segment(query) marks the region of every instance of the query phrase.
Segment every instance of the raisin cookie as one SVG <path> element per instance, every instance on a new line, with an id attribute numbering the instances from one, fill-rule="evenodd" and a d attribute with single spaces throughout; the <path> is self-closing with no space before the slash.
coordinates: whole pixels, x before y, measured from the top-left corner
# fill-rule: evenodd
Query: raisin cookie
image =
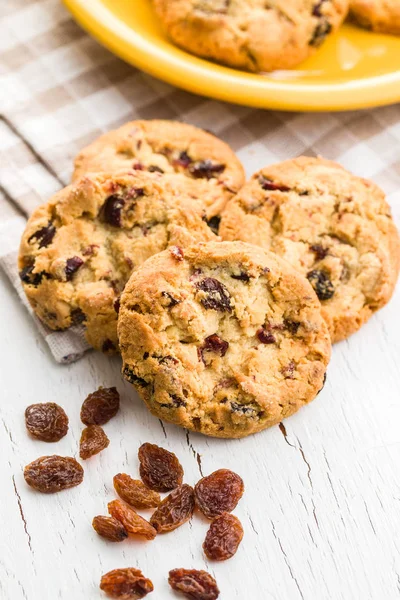
<path id="1" fill-rule="evenodd" d="M 389 33 L 389 34 L 400 35 L 400 0 L 351 0 L 350 4 L 351 14 L 360 25 L 376 32 Z"/>
<path id="2" fill-rule="evenodd" d="M 132 271 L 152 255 L 164 249 L 171 243 L 183 245 L 199 240 L 217 239 L 205 220 L 204 197 L 198 198 L 186 193 L 187 179 L 179 175 L 165 175 L 136 171 L 131 174 L 100 174 L 85 177 L 54 195 L 48 203 L 38 208 L 29 220 L 21 242 L 19 260 L 20 275 L 26 295 L 39 318 L 52 329 L 60 330 L 82 323 L 86 326 L 86 337 L 93 347 L 111 353 L 117 350 L 117 317 L 119 297 Z"/>
<path id="3" fill-rule="evenodd" d="M 225 201 L 238 191 L 245 181 L 244 169 L 238 158 L 227 144 L 210 133 L 188 124 L 165 120 L 132 121 L 118 129 L 102 136 L 80 152 L 75 161 L 74 180 L 89 172 L 111 172 L 131 169 L 163 173 L 180 173 L 189 179 L 194 189 L 199 188 L 198 183 L 202 183 L 204 188 L 209 188 L 208 195 L 215 195 L 215 203 L 207 209 L 209 218 L 217 215 L 223 207 Z"/>
<path id="4" fill-rule="evenodd" d="M 181 249 L 172 247 L 148 260 L 142 267 L 133 273 L 122 295 L 118 328 L 124 375 L 134 385 L 152 413 L 162 419 L 216 437 L 242 437 L 275 424 L 312 400 L 322 387 L 330 353 L 330 340 L 327 327 L 322 317 L 320 304 L 309 282 L 279 257 L 255 246 L 239 242 L 208 242 Z"/>
<path id="5" fill-rule="evenodd" d="M 394 289 L 399 269 L 399 237 L 383 192 L 373 183 L 355 176 L 336 163 L 318 158 L 301 157 L 262 169 L 250 180 L 227 206 L 221 221 L 219 232 L 223 239 L 250 242 L 277 253 L 307 277 L 322 303 L 322 311 L 334 342 L 344 339 L 359 329 L 373 313 L 389 301 Z"/>
<path id="6" fill-rule="evenodd" d="M 155 10 L 170 38 L 179 46 L 197 55 L 234 67 L 256 72 L 293 68 L 303 61 L 321 45 L 327 36 L 337 29 L 344 19 L 348 10 L 348 0 L 275 0 L 268 2 L 264 0 L 152 0 Z"/>

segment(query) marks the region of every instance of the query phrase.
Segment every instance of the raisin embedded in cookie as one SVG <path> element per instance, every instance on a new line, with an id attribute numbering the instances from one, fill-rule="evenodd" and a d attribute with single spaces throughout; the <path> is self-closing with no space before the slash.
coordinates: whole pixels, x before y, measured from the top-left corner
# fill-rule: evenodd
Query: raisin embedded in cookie
<path id="1" fill-rule="evenodd" d="M 117 350 L 117 315 L 119 307 L 119 297 L 132 271 L 152 255 L 164 249 L 171 243 L 179 247 L 197 240 L 217 239 L 205 217 L 208 198 L 205 190 L 196 197 L 186 177 L 136 171 L 132 174 L 100 174 L 85 177 L 59 192 L 46 204 L 38 208 L 29 220 L 21 241 L 19 260 L 20 275 L 25 292 L 37 316 L 52 329 L 65 329 L 78 324 L 84 324 L 89 344 L 110 354 Z"/>
<path id="2" fill-rule="evenodd" d="M 170 38 L 178 45 L 192 53 L 230 66 L 257 72 L 294 68 L 315 51 L 333 31 L 337 29 L 347 15 L 348 7 L 348 0 L 275 0 L 271 2 L 259 0 L 152 0 L 155 11 Z"/>
<path id="3" fill-rule="evenodd" d="M 400 4 L 399 0 L 350 0 L 350 6 L 351 14 L 360 25 L 376 32 L 389 33 L 389 34 L 400 35 Z"/>
<path id="4" fill-rule="evenodd" d="M 132 275 L 122 295 L 118 328 L 124 375 L 134 385 L 152 413 L 160 418 L 211 436 L 224 437 L 242 437 L 273 425 L 313 399 L 322 387 L 330 353 L 330 340 L 318 300 L 309 282 L 288 264 L 275 255 L 255 246 L 238 242 L 208 242 L 186 248 L 178 261 L 172 248 L 154 256 Z"/>
<path id="5" fill-rule="evenodd" d="M 256 244 L 283 257 L 308 278 L 322 304 L 322 311 L 334 342 L 344 339 L 359 329 L 373 313 L 389 301 L 394 289 L 398 274 L 400 258 L 399 237 L 383 192 L 373 183 L 355 176 L 336 163 L 319 158 L 302 157 L 261 169 L 227 206 L 220 223 L 220 235 L 226 240 L 238 239 Z"/>
<path id="6" fill-rule="evenodd" d="M 211 218 L 219 213 L 227 199 L 239 190 L 245 180 L 244 170 L 239 160 L 228 145 L 210 133 L 188 124 L 165 120 L 143 120 L 128 123 L 116 130 L 105 134 L 79 153 L 75 160 L 74 180 L 89 172 L 111 172 L 131 169 L 162 173 L 180 173 L 192 181 L 193 189 L 198 189 L 197 183 L 202 183 L 203 189 L 208 188 L 208 194 L 215 201 L 207 207 L 207 216 Z"/>

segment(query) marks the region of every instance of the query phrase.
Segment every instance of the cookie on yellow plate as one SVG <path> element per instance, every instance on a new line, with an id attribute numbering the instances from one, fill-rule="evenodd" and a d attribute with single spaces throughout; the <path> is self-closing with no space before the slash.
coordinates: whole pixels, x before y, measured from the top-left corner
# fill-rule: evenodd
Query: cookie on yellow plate
<path id="1" fill-rule="evenodd" d="M 351 0 L 350 3 L 351 14 L 360 25 L 376 32 L 387 33 L 396 35 L 400 35 L 400 0 Z"/>

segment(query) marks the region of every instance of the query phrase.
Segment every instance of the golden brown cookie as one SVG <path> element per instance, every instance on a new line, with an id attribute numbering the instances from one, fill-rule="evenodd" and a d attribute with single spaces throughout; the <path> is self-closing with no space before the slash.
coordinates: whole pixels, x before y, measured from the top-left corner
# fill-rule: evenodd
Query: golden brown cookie
<path id="1" fill-rule="evenodd" d="M 195 189 L 200 182 L 204 188 L 211 188 L 207 194 L 215 196 L 215 203 L 207 208 L 208 219 L 218 215 L 227 199 L 239 190 L 245 180 L 244 170 L 239 160 L 228 145 L 210 133 L 188 124 L 165 120 L 143 120 L 128 123 L 116 130 L 105 134 L 79 153 L 75 160 L 74 180 L 89 172 L 111 172 L 125 170 L 140 170 L 170 174 L 177 173 L 186 176 Z"/>
<path id="2" fill-rule="evenodd" d="M 242 437 L 275 424 L 312 400 L 322 387 L 330 353 L 330 339 L 317 297 L 308 281 L 287 263 L 275 255 L 255 246 L 238 242 L 209 242 L 196 244 L 184 250 L 172 247 L 151 258 L 133 273 L 122 295 L 118 326 L 124 376 L 134 385 L 152 413 L 162 419 L 212 436 L 223 437 Z"/>
<path id="3" fill-rule="evenodd" d="M 348 13 L 348 0 L 275 0 L 268 2 L 261 0 L 153 0 L 155 11 L 170 38 L 178 45 L 192 53 L 233 67 L 258 72 L 292 68 L 303 61 L 318 48 L 329 35 L 338 28 Z"/>
<path id="4" fill-rule="evenodd" d="M 387 33 L 396 35 L 400 35 L 400 0 L 350 0 L 350 6 L 351 14 L 360 25 L 376 32 Z"/>
<path id="5" fill-rule="evenodd" d="M 302 157 L 264 168 L 253 176 L 225 209 L 218 232 L 223 239 L 250 242 L 272 251 L 284 258 L 309 279 L 322 304 L 322 311 L 334 342 L 344 339 L 359 329 L 373 313 L 389 301 L 394 289 L 398 274 L 400 258 L 399 237 L 383 192 L 373 182 L 354 176 L 336 163 L 319 158 Z"/>
<path id="6" fill-rule="evenodd" d="M 191 242 L 217 238 L 205 220 L 207 197 L 205 193 L 196 198 L 186 177 L 136 171 L 131 174 L 101 174 L 83 177 L 74 184 L 55 194 L 48 203 L 38 208 L 29 219 L 21 242 L 19 260 L 20 275 L 25 292 L 37 316 L 52 329 L 65 329 L 82 322 L 86 327 L 86 336 L 91 345 L 106 352 L 117 351 L 117 317 L 119 297 L 132 271 L 154 254 L 164 249 L 171 243 L 183 246 Z"/>

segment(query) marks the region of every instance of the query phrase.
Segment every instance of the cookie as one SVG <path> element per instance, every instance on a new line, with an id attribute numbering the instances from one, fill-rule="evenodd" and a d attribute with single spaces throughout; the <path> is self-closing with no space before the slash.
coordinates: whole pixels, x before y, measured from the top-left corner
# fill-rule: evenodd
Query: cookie
<path id="1" fill-rule="evenodd" d="M 238 242 L 210 242 L 193 245 L 183 250 L 171 248 L 151 258 L 139 269 L 133 273 L 122 295 L 118 328 L 124 375 L 136 388 L 152 413 L 163 420 L 212 436 L 230 438 L 246 436 L 277 423 L 313 399 L 322 387 L 330 353 L 330 340 L 318 300 L 309 282 L 288 264 L 275 255 L 255 246 Z"/>
<path id="2" fill-rule="evenodd" d="M 132 271 L 154 254 L 164 249 L 171 243 L 183 246 L 196 240 L 203 241 L 217 238 L 205 220 L 206 196 L 196 197 L 187 192 L 187 178 L 180 175 L 165 175 L 136 171 L 131 174 L 101 174 L 83 177 L 74 184 L 55 194 L 48 203 L 38 208 L 29 219 L 21 242 L 19 260 L 20 275 L 25 292 L 37 316 L 53 330 L 62 330 L 78 324 L 85 324 L 87 341 L 95 348 L 111 353 L 117 351 L 117 317 L 119 297 Z"/>
<path id="3" fill-rule="evenodd" d="M 344 19 L 348 10 L 348 0 L 276 0 L 272 3 L 261 0 L 153 0 L 155 11 L 170 38 L 179 46 L 192 53 L 230 66 L 256 72 L 270 71 L 295 67 L 315 51 L 333 31 L 337 29 Z"/>
<path id="4" fill-rule="evenodd" d="M 376 32 L 389 33 L 389 34 L 400 35 L 400 4 L 399 0 L 350 0 L 350 6 L 351 14 L 360 25 Z"/>
<path id="5" fill-rule="evenodd" d="M 208 194 L 215 193 L 216 203 L 207 209 L 209 218 L 218 215 L 226 200 L 239 190 L 245 180 L 243 167 L 231 148 L 221 140 L 210 133 L 188 124 L 165 120 L 132 121 L 118 129 L 103 135 L 82 151 L 75 159 L 74 180 L 89 172 L 111 172 L 131 169 L 163 173 L 180 173 L 192 181 L 192 187 L 197 188 L 197 182 L 202 182 L 203 186 L 212 189 Z"/>
<path id="6" fill-rule="evenodd" d="M 223 239 L 251 242 L 276 253 L 284 258 L 309 279 L 322 304 L 322 312 L 328 325 L 333 343 L 346 338 L 360 328 L 373 313 L 389 301 L 394 289 L 399 270 L 399 237 L 383 192 L 373 183 L 355 176 L 336 163 L 318 158 L 301 157 L 265 168 L 256 173 L 229 204 L 223 214 L 219 231 Z"/>

